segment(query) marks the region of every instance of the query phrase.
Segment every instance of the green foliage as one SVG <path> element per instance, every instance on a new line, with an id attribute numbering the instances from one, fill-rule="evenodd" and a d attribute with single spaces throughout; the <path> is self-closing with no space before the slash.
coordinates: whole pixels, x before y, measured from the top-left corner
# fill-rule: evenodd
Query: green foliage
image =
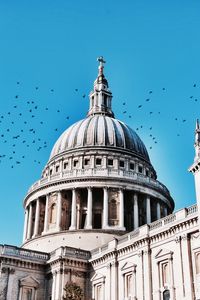
<path id="1" fill-rule="evenodd" d="M 82 300 L 83 298 L 83 292 L 80 286 L 79 287 L 76 283 L 72 282 L 67 282 L 64 288 L 64 293 L 65 295 L 63 297 L 64 300 Z"/>

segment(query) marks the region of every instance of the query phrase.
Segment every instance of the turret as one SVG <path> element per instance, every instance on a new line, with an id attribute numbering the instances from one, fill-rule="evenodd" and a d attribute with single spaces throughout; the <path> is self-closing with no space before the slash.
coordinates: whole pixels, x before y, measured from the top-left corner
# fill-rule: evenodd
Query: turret
<path id="1" fill-rule="evenodd" d="M 110 90 L 109 89 L 108 83 L 106 78 L 105 78 L 103 70 L 104 70 L 104 66 L 105 62 L 102 56 L 97 58 L 98 63 L 99 61 L 98 74 L 97 78 L 94 82 L 94 88 L 91 92 L 89 96 L 90 100 L 90 108 L 89 106 L 88 116 L 94 115 L 97 114 L 106 115 L 112 117 L 114 117 L 114 113 L 112 111 L 112 94 Z"/>

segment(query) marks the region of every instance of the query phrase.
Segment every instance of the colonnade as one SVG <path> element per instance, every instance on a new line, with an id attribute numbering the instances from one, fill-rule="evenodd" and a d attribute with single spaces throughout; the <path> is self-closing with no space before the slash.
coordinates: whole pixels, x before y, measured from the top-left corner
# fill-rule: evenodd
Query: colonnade
<path id="1" fill-rule="evenodd" d="M 125 189 L 118 189 L 118 226 L 109 226 L 109 187 L 103 187 L 102 212 L 102 216 L 101 229 L 106 230 L 126 230 L 124 223 L 126 216 L 125 217 L 124 207 Z M 23 240 L 24 242 L 39 235 L 40 209 L 41 203 L 41 199 L 39 198 L 33 201 L 26 207 L 25 212 L 24 233 Z M 87 187 L 87 208 L 86 223 L 84 229 L 90 230 L 95 229 L 93 225 L 93 207 L 95 199 L 93 199 L 93 187 Z M 142 193 L 133 192 L 132 203 L 132 212 L 133 220 L 132 229 L 136 229 L 140 226 L 139 215 L 139 205 L 140 201 L 139 196 Z M 72 189 L 71 206 L 71 218 L 70 223 L 69 230 L 78 230 L 77 223 L 77 189 Z M 54 232 L 58 232 L 62 230 L 61 226 L 62 212 L 62 191 L 58 191 L 57 196 L 56 207 L 57 205 L 56 214 L 56 222 L 55 227 L 53 230 Z M 49 208 L 50 194 L 46 194 L 45 208 L 43 228 L 42 235 L 52 232 L 49 228 Z M 151 223 L 152 219 L 152 213 L 151 198 L 149 195 L 145 195 L 144 199 L 146 203 L 146 224 Z M 156 219 L 161 219 L 161 202 L 157 199 L 156 206 Z M 166 203 L 163 207 L 163 214 L 165 217 L 168 213 Z M 33 204 L 34 202 L 35 210 L 34 217 L 35 221 L 33 223 Z"/>

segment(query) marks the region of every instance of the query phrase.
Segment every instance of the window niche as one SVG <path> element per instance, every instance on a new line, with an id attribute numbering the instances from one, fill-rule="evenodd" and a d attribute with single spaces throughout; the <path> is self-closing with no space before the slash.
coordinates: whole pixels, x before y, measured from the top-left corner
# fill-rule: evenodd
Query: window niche
<path id="1" fill-rule="evenodd" d="M 119 164 L 120 168 L 124 168 L 125 164 L 124 160 L 120 160 Z"/>
<path id="2" fill-rule="evenodd" d="M 108 166 L 113 166 L 113 159 L 109 158 L 108 161 Z"/>
<path id="3" fill-rule="evenodd" d="M 63 169 L 67 169 L 68 165 L 68 161 L 65 161 L 63 165 Z"/>
<path id="4" fill-rule="evenodd" d="M 96 158 L 96 166 L 101 166 L 102 164 L 102 159 L 100 158 Z"/>
<path id="5" fill-rule="evenodd" d="M 136 280 L 136 268 L 137 266 L 131 262 L 128 262 L 121 268 L 121 272 L 123 277 L 123 283 L 124 289 L 123 287 L 124 292 L 123 299 L 137 299 L 137 295 Z"/>
<path id="6" fill-rule="evenodd" d="M 84 161 L 84 166 L 88 167 L 90 163 L 90 159 L 89 158 L 85 158 Z"/>
<path id="7" fill-rule="evenodd" d="M 19 300 L 36 300 L 37 298 L 37 291 L 39 286 L 39 282 L 34 278 L 32 276 L 28 276 L 19 280 L 19 288 L 20 286 L 19 295 Z"/>

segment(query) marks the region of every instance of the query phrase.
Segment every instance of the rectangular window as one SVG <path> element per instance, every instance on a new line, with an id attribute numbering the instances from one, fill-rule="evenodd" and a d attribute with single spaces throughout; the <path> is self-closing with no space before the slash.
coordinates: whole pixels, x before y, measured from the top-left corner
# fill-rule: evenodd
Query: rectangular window
<path id="1" fill-rule="evenodd" d="M 134 170 L 135 168 L 135 167 L 134 163 L 130 163 L 130 170 Z"/>
<path id="2" fill-rule="evenodd" d="M 124 161 L 122 160 L 121 159 L 119 164 L 121 168 L 124 168 Z"/>
<path id="3" fill-rule="evenodd" d="M 101 165 L 102 161 L 102 159 L 101 158 L 97 158 L 96 161 L 96 165 Z"/>
<path id="4" fill-rule="evenodd" d="M 78 160 L 74 160 L 74 167 L 77 167 L 78 165 Z"/>
<path id="5" fill-rule="evenodd" d="M 109 166 L 113 166 L 113 159 L 108 159 L 108 164 Z"/>
<path id="6" fill-rule="evenodd" d="M 146 176 L 149 176 L 149 170 L 146 170 Z"/>
<path id="7" fill-rule="evenodd" d="M 68 162 L 64 162 L 64 166 L 63 166 L 65 170 L 68 166 Z"/>
<path id="8" fill-rule="evenodd" d="M 138 172 L 141 173 L 143 173 L 143 169 L 142 166 L 139 166 L 138 168 Z"/>
<path id="9" fill-rule="evenodd" d="M 60 171 L 59 170 L 59 166 L 56 166 L 56 172 Z"/>
<path id="10" fill-rule="evenodd" d="M 52 169 L 50 169 L 50 175 L 52 175 Z"/>
<path id="11" fill-rule="evenodd" d="M 84 161 L 84 165 L 87 166 L 89 165 L 90 159 L 85 159 Z"/>

